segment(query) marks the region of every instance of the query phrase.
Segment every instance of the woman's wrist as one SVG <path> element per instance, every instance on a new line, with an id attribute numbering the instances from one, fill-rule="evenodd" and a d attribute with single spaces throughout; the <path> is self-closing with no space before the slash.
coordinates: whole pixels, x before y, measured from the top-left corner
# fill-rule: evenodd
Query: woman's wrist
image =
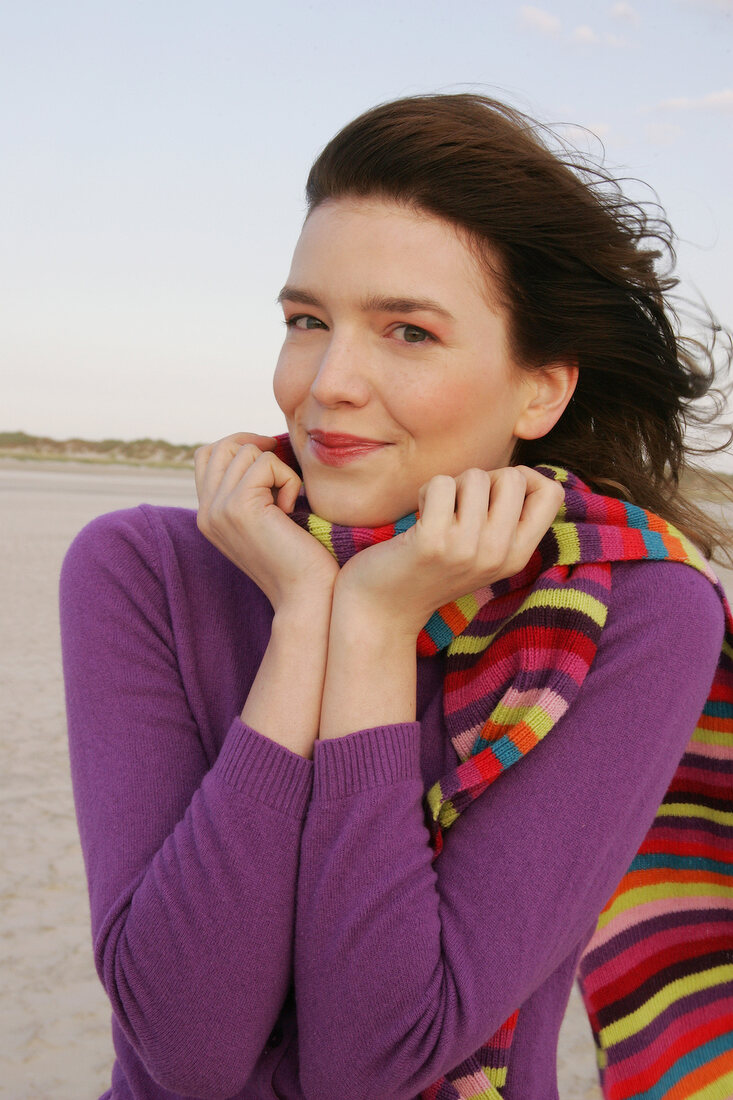
<path id="1" fill-rule="evenodd" d="M 337 585 L 330 621 L 327 666 L 320 720 L 319 739 L 326 740 L 362 729 L 414 720 L 416 707 L 416 632 L 381 612 L 379 607 L 354 592 L 339 590 Z"/>
<path id="2" fill-rule="evenodd" d="M 334 590 L 331 614 L 332 630 L 336 627 L 348 629 L 351 624 L 360 633 L 376 639 L 381 637 L 395 641 L 399 640 L 409 647 L 416 645 L 418 635 L 430 616 L 415 611 L 407 601 L 386 603 L 380 601 L 375 593 L 362 591 L 356 586 L 352 586 L 345 575 L 339 574 Z"/>
<path id="3" fill-rule="evenodd" d="M 302 597 L 287 601 L 277 610 L 273 618 L 269 643 L 241 714 L 242 720 L 260 733 L 307 758 L 311 758 L 313 742 L 317 738 L 328 647 L 331 595 L 318 590 L 305 592 Z"/>

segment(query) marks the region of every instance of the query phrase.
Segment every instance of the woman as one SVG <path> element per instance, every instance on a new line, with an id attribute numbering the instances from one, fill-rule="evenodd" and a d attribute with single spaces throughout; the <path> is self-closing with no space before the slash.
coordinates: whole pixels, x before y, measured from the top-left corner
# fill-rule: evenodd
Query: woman
<path id="1" fill-rule="evenodd" d="M 231 436 L 195 455 L 199 512 L 143 506 L 94 520 L 69 549 L 62 577 L 62 623 L 73 780 L 89 884 L 96 965 L 112 1004 L 116 1060 L 109 1097 L 390 1098 L 483 1096 L 531 1100 L 556 1096 L 556 1038 L 579 959 L 609 1096 L 677 1087 L 676 1095 L 724 1096 L 733 1070 L 726 1014 L 731 995 L 725 850 L 730 825 L 714 819 L 715 873 L 676 871 L 680 836 L 688 860 L 711 854 L 705 807 L 654 819 L 682 759 L 694 789 L 731 767 L 719 728 L 696 754 L 685 753 L 715 676 L 716 708 L 728 706 L 730 658 L 720 658 L 727 609 L 704 560 L 668 520 L 709 549 L 724 537 L 676 491 L 685 455 L 681 429 L 712 382 L 680 339 L 647 243 L 658 231 L 639 209 L 549 152 L 528 119 L 479 95 L 417 97 L 376 108 L 345 128 L 319 156 L 308 179 L 308 214 L 281 297 L 287 332 L 273 382 L 289 437 Z M 654 869 L 624 874 L 649 833 Z"/>

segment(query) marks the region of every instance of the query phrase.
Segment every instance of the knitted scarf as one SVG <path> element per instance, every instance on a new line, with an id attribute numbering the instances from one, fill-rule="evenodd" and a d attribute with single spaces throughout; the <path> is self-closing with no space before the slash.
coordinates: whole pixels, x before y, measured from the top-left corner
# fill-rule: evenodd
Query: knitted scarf
<path id="1" fill-rule="evenodd" d="M 564 484 L 566 501 L 523 572 L 458 599 L 435 612 L 419 635 L 416 651 L 423 656 L 445 651 L 444 719 L 460 764 L 427 791 L 424 802 L 435 860 L 441 853 L 445 833 L 476 797 L 543 739 L 572 704 L 593 661 L 607 616 L 613 561 L 668 560 L 699 569 L 714 585 L 725 610 L 726 636 L 708 701 L 645 841 L 603 912 L 580 963 L 579 981 L 595 1040 L 602 1087 L 606 1100 L 721 1100 L 733 1096 L 733 636 L 733 618 L 720 583 L 696 548 L 670 523 L 632 504 L 593 493 L 577 476 L 559 467 L 539 466 L 541 473 Z M 422 1100 L 501 1100 L 519 1008 L 475 1053 L 421 1093 Z M 319 539 L 342 564 L 361 549 L 401 534 L 418 520 L 415 514 L 378 529 L 338 527 L 311 514 L 302 496 L 292 518 Z M 276 454 L 298 470 L 287 436 L 282 436 Z"/>

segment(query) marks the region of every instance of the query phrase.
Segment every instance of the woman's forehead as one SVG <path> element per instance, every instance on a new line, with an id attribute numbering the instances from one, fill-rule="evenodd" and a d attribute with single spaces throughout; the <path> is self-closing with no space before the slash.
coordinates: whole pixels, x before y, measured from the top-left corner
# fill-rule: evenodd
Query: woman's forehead
<path id="1" fill-rule="evenodd" d="M 378 309 L 380 301 L 404 302 L 406 310 L 420 302 L 437 312 L 456 313 L 450 302 L 460 295 L 479 296 L 484 302 L 489 298 L 486 272 L 465 230 L 428 212 L 387 200 L 343 198 L 322 203 L 309 215 L 296 246 L 287 285 L 291 291 L 290 299 L 306 304 L 334 289 L 358 297 L 364 308 Z"/>

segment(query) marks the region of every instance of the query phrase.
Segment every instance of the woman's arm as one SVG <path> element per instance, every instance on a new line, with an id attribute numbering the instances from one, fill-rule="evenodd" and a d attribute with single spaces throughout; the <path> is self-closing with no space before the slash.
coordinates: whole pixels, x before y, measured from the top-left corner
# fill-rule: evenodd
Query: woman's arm
<path id="1" fill-rule="evenodd" d="M 170 590 L 163 584 L 165 546 L 141 509 L 99 517 L 79 535 L 66 556 L 61 579 L 61 619 L 73 785 L 90 893 L 95 962 L 118 1022 L 152 1076 L 172 1092 L 201 1097 L 228 1097 L 238 1092 L 250 1075 L 278 1015 L 292 978 L 293 922 L 299 844 L 312 781 L 313 763 L 234 718 L 213 765 L 181 676 L 177 649 L 182 622 L 190 622 L 189 590 L 182 585 L 174 632 Z M 244 616 L 236 664 L 251 684 L 261 648 Z M 201 586 L 197 571 L 217 569 L 198 549 L 184 546 L 182 558 L 194 553 L 187 584 Z M 258 632 L 266 637 L 266 615 L 259 609 Z M 166 567 L 172 575 L 179 566 L 175 555 L 168 555 Z M 252 584 L 254 611 L 266 603 Z M 211 648 L 218 653 L 215 622 Z M 196 620 L 185 631 L 202 629 Z M 184 643 L 196 652 L 186 631 Z"/>
<path id="2" fill-rule="evenodd" d="M 617 565 L 609 618 L 595 662 L 573 707 L 542 742 L 470 806 L 446 834 L 444 850 L 434 864 L 423 814 L 419 727 L 415 722 L 364 730 L 315 743 L 313 792 L 301 846 L 296 924 L 295 959 L 301 1076 L 306 1095 L 332 1100 L 348 1093 L 350 1100 L 409 1099 L 472 1053 L 582 942 L 646 834 L 704 702 L 720 650 L 723 613 L 712 586 L 692 569 L 674 564 Z M 379 694 L 380 680 L 374 680 L 370 692 Z"/>
<path id="3" fill-rule="evenodd" d="M 271 452 L 276 439 L 239 433 L 197 450 L 195 457 L 197 490 L 199 498 L 197 525 L 208 540 L 258 585 L 275 610 L 270 641 L 243 711 L 241 720 L 308 759 L 318 730 L 325 671 L 333 589 L 339 567 L 324 547 L 289 518 L 302 482 L 295 472 Z"/>

